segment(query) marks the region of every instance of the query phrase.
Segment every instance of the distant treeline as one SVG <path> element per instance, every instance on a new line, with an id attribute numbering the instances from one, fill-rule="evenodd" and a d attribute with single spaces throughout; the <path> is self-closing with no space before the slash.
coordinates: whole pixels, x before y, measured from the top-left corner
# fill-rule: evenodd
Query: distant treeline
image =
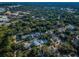
<path id="1" fill-rule="evenodd" d="M 79 2 L 0 2 L 0 6 L 5 6 L 18 5 L 26 5 L 39 6 L 39 5 L 42 6 L 52 6 L 61 7 L 65 7 L 78 8 L 79 10 Z"/>

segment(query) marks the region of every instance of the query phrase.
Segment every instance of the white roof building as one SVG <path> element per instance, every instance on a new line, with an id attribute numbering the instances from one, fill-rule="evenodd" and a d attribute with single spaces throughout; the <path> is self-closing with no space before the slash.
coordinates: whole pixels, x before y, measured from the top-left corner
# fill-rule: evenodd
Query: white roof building
<path id="1" fill-rule="evenodd" d="M 0 22 L 8 22 L 9 20 L 7 16 L 4 16 L 0 15 Z"/>
<path id="2" fill-rule="evenodd" d="M 5 8 L 0 8 L 0 12 L 4 12 L 5 10 Z"/>
<path id="3" fill-rule="evenodd" d="M 70 24 L 65 27 L 67 29 L 71 29 L 71 30 L 75 29 L 75 26 L 74 26 Z"/>
<path id="4" fill-rule="evenodd" d="M 27 42 L 26 43 L 25 41 L 24 46 L 27 50 L 28 47 L 29 49 L 31 44 Z"/>

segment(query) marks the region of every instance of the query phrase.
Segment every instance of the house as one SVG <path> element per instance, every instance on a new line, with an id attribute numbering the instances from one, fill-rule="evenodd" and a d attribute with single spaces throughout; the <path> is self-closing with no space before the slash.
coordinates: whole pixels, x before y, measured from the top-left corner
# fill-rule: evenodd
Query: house
<path id="1" fill-rule="evenodd" d="M 72 41 L 73 45 L 76 45 L 74 46 L 79 47 L 79 40 L 75 39 L 73 40 Z"/>
<path id="2" fill-rule="evenodd" d="M 59 33 L 60 32 L 65 32 L 66 29 L 63 27 L 57 29 Z"/>
<path id="3" fill-rule="evenodd" d="M 36 33 L 32 33 L 30 34 L 32 38 L 36 38 L 43 34 L 44 33 L 38 32 L 34 32 Z"/>
<path id="4" fill-rule="evenodd" d="M 70 30 L 74 30 L 75 28 L 76 27 L 70 24 L 68 24 L 65 28 Z"/>
<path id="5" fill-rule="evenodd" d="M 34 46 L 38 46 L 48 42 L 48 40 L 46 39 L 37 39 L 31 42 L 33 43 L 30 45 Z"/>
<path id="6" fill-rule="evenodd" d="M 71 13 L 75 13 L 76 11 L 76 9 L 66 8 L 66 11 Z"/>
<path id="7" fill-rule="evenodd" d="M 78 46 L 79 48 L 79 36 L 78 35 L 74 35 L 72 40 L 71 40 L 74 46 L 75 44 L 76 48 Z"/>
<path id="8" fill-rule="evenodd" d="M 11 11 L 7 11 L 6 10 L 5 15 L 11 15 L 12 14 Z"/>
<path id="9" fill-rule="evenodd" d="M 34 33 L 33 33 L 22 35 L 16 35 L 16 39 L 19 40 L 24 40 L 22 39 L 27 40 L 27 39 L 30 40 L 34 38 L 37 38 L 44 33 L 36 32 Z"/>
<path id="10" fill-rule="evenodd" d="M 77 35 L 76 38 L 77 39 L 79 40 L 79 35 Z"/>
<path id="11" fill-rule="evenodd" d="M 0 23 L 3 22 L 8 22 L 10 20 L 7 16 L 1 15 L 0 16 Z"/>
<path id="12" fill-rule="evenodd" d="M 4 12 L 5 10 L 5 8 L 0 8 L 0 12 Z"/>
<path id="13" fill-rule="evenodd" d="M 26 49 L 30 48 L 31 43 L 27 42 L 26 43 L 25 41 L 24 46 Z"/>
<path id="14" fill-rule="evenodd" d="M 12 15 L 16 16 L 20 14 L 17 12 L 16 13 L 12 13 Z"/>

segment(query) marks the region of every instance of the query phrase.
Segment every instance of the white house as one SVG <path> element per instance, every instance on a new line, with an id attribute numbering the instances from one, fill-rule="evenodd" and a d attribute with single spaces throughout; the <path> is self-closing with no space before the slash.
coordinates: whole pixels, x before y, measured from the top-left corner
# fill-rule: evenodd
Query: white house
<path id="1" fill-rule="evenodd" d="M 30 48 L 31 43 L 26 42 L 25 41 L 24 46 L 26 49 L 29 48 Z"/>
<path id="2" fill-rule="evenodd" d="M 75 26 L 70 24 L 68 25 L 64 28 L 72 30 L 75 29 Z"/>
<path id="3" fill-rule="evenodd" d="M 0 8 L 0 12 L 4 12 L 5 10 L 5 8 Z"/>
<path id="4" fill-rule="evenodd" d="M 3 22 L 8 22 L 10 19 L 6 16 L 4 16 L 0 15 L 0 23 Z"/>

